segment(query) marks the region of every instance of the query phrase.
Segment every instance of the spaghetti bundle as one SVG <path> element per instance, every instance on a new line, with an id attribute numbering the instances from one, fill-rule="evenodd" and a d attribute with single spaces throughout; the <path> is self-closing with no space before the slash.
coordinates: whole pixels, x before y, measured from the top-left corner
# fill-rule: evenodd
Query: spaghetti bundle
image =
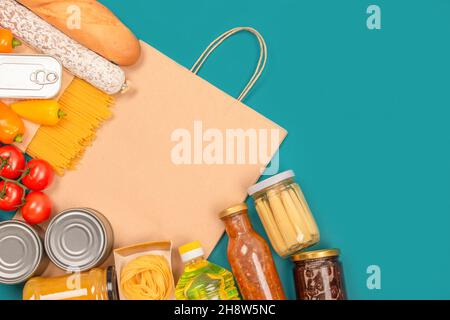
<path id="1" fill-rule="evenodd" d="M 46 159 L 53 167 L 58 174 L 62 175 L 66 169 L 73 169 L 83 154 L 86 147 L 90 145 L 95 138 L 97 129 L 105 120 L 109 119 L 112 115 L 110 108 L 114 103 L 114 98 L 104 93 L 82 80 L 75 78 L 60 98 L 61 109 L 67 114 L 56 126 L 41 126 L 32 140 L 27 149 L 27 153 L 34 158 Z"/>
<path id="2" fill-rule="evenodd" d="M 121 277 L 120 281 L 121 291 L 127 300 L 168 300 L 172 294 L 173 288 L 173 280 L 171 270 L 167 259 L 159 255 L 145 255 L 134 259 L 124 266 L 121 272 Z"/>

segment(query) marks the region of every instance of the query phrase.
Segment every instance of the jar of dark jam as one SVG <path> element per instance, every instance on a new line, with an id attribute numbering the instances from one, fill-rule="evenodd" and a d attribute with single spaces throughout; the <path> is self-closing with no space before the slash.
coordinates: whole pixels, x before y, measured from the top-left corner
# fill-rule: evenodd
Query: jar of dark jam
<path id="1" fill-rule="evenodd" d="M 294 273 L 296 291 L 298 300 L 345 300 L 346 296 L 344 284 L 342 266 L 339 260 L 340 251 L 337 249 L 328 249 L 326 250 L 319 250 L 299 253 L 291 257 L 295 264 Z"/>

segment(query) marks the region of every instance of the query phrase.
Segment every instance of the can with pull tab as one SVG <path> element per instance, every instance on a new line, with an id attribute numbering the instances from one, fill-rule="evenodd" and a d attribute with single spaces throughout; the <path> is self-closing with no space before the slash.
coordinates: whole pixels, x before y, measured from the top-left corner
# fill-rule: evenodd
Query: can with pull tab
<path id="1" fill-rule="evenodd" d="M 52 56 L 46 55 L 10 55 L 0 54 L 0 98 L 33 99 L 49 99 L 54 97 L 60 92 L 62 83 L 62 66 L 60 62 Z"/>

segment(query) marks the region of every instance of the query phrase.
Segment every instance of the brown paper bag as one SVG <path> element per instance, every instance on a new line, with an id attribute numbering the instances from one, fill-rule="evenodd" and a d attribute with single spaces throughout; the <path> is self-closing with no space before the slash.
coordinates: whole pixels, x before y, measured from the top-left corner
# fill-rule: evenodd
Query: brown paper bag
<path id="1" fill-rule="evenodd" d="M 193 240 L 201 241 L 207 254 L 211 252 L 223 233 L 224 227 L 217 214 L 226 207 L 246 200 L 246 189 L 258 180 L 263 170 L 287 134 L 282 128 L 173 61 L 142 41 L 142 57 L 138 64 L 125 71 L 134 89 L 118 98 L 114 111 L 114 117 L 99 130 L 97 139 L 85 155 L 76 171 L 69 172 L 63 177 L 57 179 L 49 193 L 55 204 L 55 212 L 72 207 L 91 207 L 103 213 L 111 222 L 115 235 L 115 248 L 151 241 L 166 239 L 173 241 L 175 253 L 178 246 Z M 237 141 L 234 146 L 226 136 L 227 129 L 250 133 L 253 142 L 255 134 L 263 136 L 267 142 L 272 135 L 271 145 L 263 162 L 255 160 L 255 155 L 249 151 L 247 160 L 242 161 L 242 148 Z M 265 62 L 265 43 L 255 30 L 247 28 L 238 28 L 224 34 L 213 43 L 193 68 L 195 73 L 216 46 L 232 34 L 244 30 L 249 31 L 257 35 L 262 51 L 257 71 L 240 98 L 244 97 L 261 73 Z M 176 280 L 182 271 L 182 264 L 176 252 L 173 257 L 173 266 Z M 230 149 L 221 156 L 219 148 L 211 148 L 211 140 L 219 147 L 221 138 L 224 146 Z M 61 273 L 53 265 L 45 275 L 53 275 Z M 247 149 L 254 149 L 254 143 L 249 143 Z M 236 158 L 233 163 L 233 152 Z"/>

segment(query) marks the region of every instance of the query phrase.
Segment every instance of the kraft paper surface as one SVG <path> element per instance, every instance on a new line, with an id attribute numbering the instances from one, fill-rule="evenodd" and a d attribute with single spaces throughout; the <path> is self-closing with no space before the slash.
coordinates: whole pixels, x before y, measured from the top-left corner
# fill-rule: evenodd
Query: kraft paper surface
<path id="1" fill-rule="evenodd" d="M 281 130 L 275 145 L 279 146 L 287 132 L 274 123 L 176 63 L 147 44 L 142 42 L 142 56 L 138 65 L 125 69 L 133 89 L 118 97 L 113 119 L 105 123 L 98 132 L 98 138 L 86 152 L 77 169 L 57 178 L 49 193 L 55 204 L 54 213 L 73 207 L 91 207 L 103 213 L 111 222 L 115 235 L 115 248 L 151 241 L 172 240 L 174 247 L 172 264 L 176 281 L 184 268 L 177 252 L 179 246 L 194 240 L 200 240 L 208 256 L 224 232 L 224 227 L 217 214 L 227 207 L 246 200 L 246 189 L 258 180 L 263 169 L 260 164 L 204 164 L 181 165 L 174 163 L 171 154 L 176 143 L 170 139 L 175 130 L 186 129 L 193 134 L 194 122 L 201 120 L 204 128 L 215 128 L 223 132 L 227 129 Z M 52 265 L 46 272 L 46 276 L 61 274 L 60 270 Z"/>

